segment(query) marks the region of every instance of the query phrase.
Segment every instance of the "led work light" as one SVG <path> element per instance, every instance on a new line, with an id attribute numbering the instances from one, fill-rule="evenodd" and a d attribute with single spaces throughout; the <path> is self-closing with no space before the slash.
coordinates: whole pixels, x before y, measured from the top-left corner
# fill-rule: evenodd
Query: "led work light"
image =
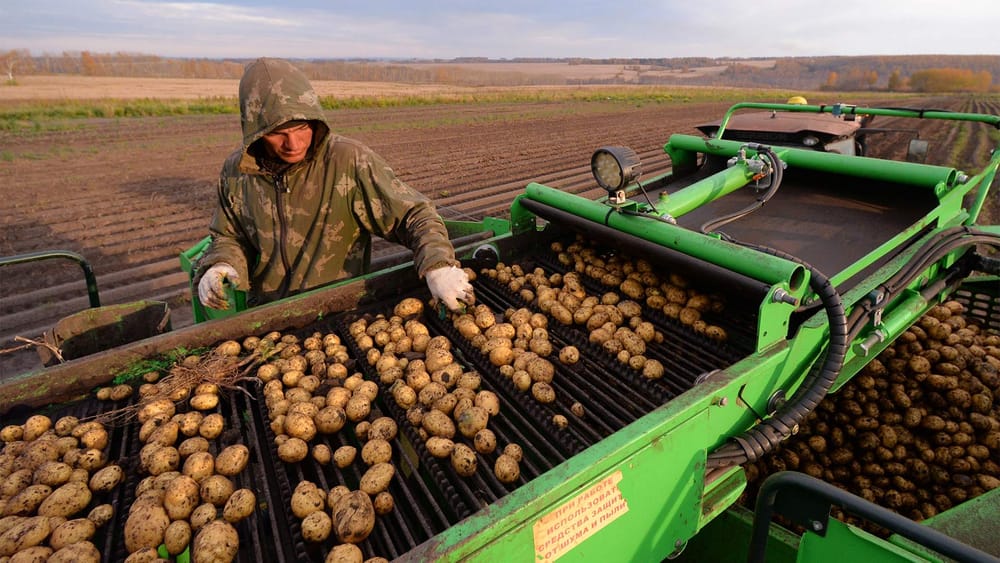
<path id="1" fill-rule="evenodd" d="M 621 191 L 630 183 L 637 179 L 641 173 L 641 162 L 635 151 L 628 147 L 614 146 L 607 146 L 597 149 L 594 153 L 591 160 L 592 172 L 598 184 L 611 194 Z"/>

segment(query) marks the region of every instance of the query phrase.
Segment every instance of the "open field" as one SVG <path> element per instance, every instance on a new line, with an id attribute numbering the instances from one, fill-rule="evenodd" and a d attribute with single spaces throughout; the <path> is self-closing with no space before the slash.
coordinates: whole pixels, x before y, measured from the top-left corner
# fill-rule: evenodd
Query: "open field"
<path id="1" fill-rule="evenodd" d="M 0 174 L 5 180 L 4 200 L 0 205 L 0 257 L 57 248 L 77 252 L 92 262 L 103 305 L 158 298 L 172 305 L 174 329 L 191 323 L 187 277 L 180 269 L 178 255 L 205 236 L 214 204 L 216 176 L 223 160 L 240 142 L 238 114 L 54 120 L 39 126 L 0 130 Z M 432 198 L 445 218 L 475 218 L 505 215 L 513 197 L 531 180 L 588 196 L 596 195 L 588 167 L 591 151 L 604 144 L 630 145 L 642 156 L 647 177 L 666 170 L 670 164 L 661 147 L 671 133 L 696 134 L 695 125 L 716 118 L 742 95 L 716 91 L 702 100 L 651 101 L 647 98 L 543 97 L 533 101 L 490 101 L 475 103 L 463 96 L 450 103 L 333 109 L 327 113 L 337 133 L 360 139 L 388 159 L 402 179 Z M 87 308 L 87 296 L 79 266 L 61 260 L 5 267 L 0 274 L 0 349 L 13 347 L 15 335 L 36 338 L 59 318 Z M 0 87 L 0 109 L 49 100 L 151 98 L 235 97 L 236 81 L 117 79 L 56 80 L 50 77 L 25 77 L 16 87 Z M 932 142 L 932 162 L 956 161 L 966 168 L 982 164 L 991 145 L 985 128 L 956 129 L 933 123 L 920 136 Z M 430 95 L 484 96 L 483 90 L 452 87 L 316 82 L 317 89 L 323 96 Z M 998 105 L 959 97 L 918 100 L 925 107 L 998 112 Z M 0 356 L 0 378 L 26 370 L 38 362 L 31 350 Z M 396 250 L 382 244 L 381 252 Z"/>

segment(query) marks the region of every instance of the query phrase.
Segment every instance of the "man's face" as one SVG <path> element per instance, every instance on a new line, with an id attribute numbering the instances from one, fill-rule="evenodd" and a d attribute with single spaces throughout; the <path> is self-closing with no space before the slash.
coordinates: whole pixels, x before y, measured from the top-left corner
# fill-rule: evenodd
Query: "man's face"
<path id="1" fill-rule="evenodd" d="M 312 143 L 313 131 L 312 125 L 305 121 L 295 121 L 263 136 L 264 144 L 269 155 L 280 159 L 290 164 L 298 163 L 304 159 Z"/>

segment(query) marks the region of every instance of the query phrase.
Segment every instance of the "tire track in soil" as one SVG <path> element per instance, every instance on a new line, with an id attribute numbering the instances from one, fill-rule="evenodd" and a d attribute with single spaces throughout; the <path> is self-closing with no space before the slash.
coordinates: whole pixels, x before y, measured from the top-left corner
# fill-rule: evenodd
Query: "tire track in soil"
<path id="1" fill-rule="evenodd" d="M 18 135 L 0 131 L 0 145 L 12 147 L 16 157 L 11 163 L 0 163 L 0 171 L 13 180 L 4 196 L 6 212 L 0 219 L 0 255 L 10 255 L 46 249 L 64 249 L 78 252 L 90 261 L 97 275 L 103 305 L 146 299 L 164 300 L 171 306 L 174 329 L 192 323 L 187 276 L 179 268 L 178 254 L 205 236 L 214 204 L 218 167 L 239 142 L 238 116 L 187 116 L 73 122 L 70 129 Z M 697 134 L 694 125 L 720 117 L 730 102 L 641 106 L 593 102 L 542 102 L 526 104 L 491 104 L 332 111 L 327 114 L 336 132 L 363 141 L 385 157 L 404 181 L 432 198 L 445 218 L 473 219 L 508 215 L 510 202 L 532 180 L 577 194 L 597 195 L 589 169 L 589 157 L 601 145 L 629 145 L 642 155 L 645 178 L 668 170 L 669 160 L 661 149 L 672 133 Z M 0 306 L 0 349 L 12 346 L 15 334 L 35 338 L 59 319 L 89 306 L 79 267 L 63 260 L 4 267 Z M 38 364 L 33 351 L 0 356 L 0 378 L 19 373 Z M 401 247 L 379 242 L 375 255 L 397 252 Z"/>

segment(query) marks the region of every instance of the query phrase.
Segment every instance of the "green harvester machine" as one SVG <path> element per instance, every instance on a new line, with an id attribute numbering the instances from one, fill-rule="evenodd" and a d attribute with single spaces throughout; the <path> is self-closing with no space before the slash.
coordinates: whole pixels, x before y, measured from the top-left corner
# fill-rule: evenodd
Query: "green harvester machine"
<path id="1" fill-rule="evenodd" d="M 793 437 L 819 402 L 842 387 L 934 306 L 958 298 L 983 331 L 1000 332 L 1000 226 L 977 224 L 1000 163 L 1000 151 L 977 173 L 919 162 L 927 143 L 913 143 L 907 161 L 858 156 L 843 137 L 824 139 L 805 127 L 727 135 L 727 125 L 745 110 L 856 123 L 845 135 L 864 136 L 871 154 L 871 119 L 903 118 L 1000 127 L 999 116 L 933 110 L 826 105 L 746 103 L 733 106 L 707 137 L 676 134 L 663 146 L 673 165 L 668 173 L 642 179 L 640 158 L 628 147 L 601 147 L 591 159 L 595 182 L 608 193 L 596 201 L 534 182 L 513 200 L 509 219 L 450 224 L 462 262 L 476 272 L 511 264 L 565 274 L 574 267 L 560 260 L 560 249 L 583 240 L 605 264 L 620 256 L 644 260 L 663 278 L 676 272 L 701 291 L 722 297 L 727 307 L 704 317 L 728 336 L 713 338 L 643 303 L 643 314 L 665 337 L 649 344 L 648 356 L 664 365 L 663 377 L 650 380 L 590 342 L 580 326 L 548 322 L 555 347 L 577 345 L 582 359 L 574 366 L 555 366 L 556 402 L 542 405 L 520 392 L 477 349 L 460 345 L 461 338 L 444 318 L 432 314 L 425 319 L 433 334 L 449 335 L 464 363 L 504 400 L 500 413 L 489 421 L 500 444 L 517 443 L 525 450 L 520 479 L 507 485 L 492 477 L 494 454 L 480 454 L 478 474 L 468 479 L 426 454 L 420 437 L 382 389 L 380 411 L 397 419 L 402 432 L 393 445 L 401 465 L 391 487 L 397 506 L 361 545 L 365 554 L 403 561 L 923 561 L 991 561 L 1000 557 L 1000 490 L 995 489 L 919 523 L 818 479 L 791 470 L 769 476 L 749 504 L 746 465 L 761 459 Z M 234 305 L 232 312 L 214 317 L 194 300 L 198 324 L 36 371 L 0 385 L 0 411 L 13 418 L 31 409 L 93 404 L 88 392 L 134 362 L 181 347 L 193 348 L 276 330 L 301 334 L 333 330 L 349 341 L 346 324 L 362 316 L 388 312 L 404 296 L 428 297 L 410 262 L 377 267 L 367 276 L 253 308 Z M 224 406 L 252 444 L 262 497 L 274 503 L 241 526 L 241 560 L 320 561 L 332 544 L 306 545 L 286 506 L 288 492 L 301 479 L 356 487 L 357 475 L 336 468 L 284 463 L 276 458 L 262 400 L 247 400 L 238 394 Z M 474 282 L 478 302 L 497 310 L 538 307 L 482 273 Z M 834 506 L 890 532 L 879 536 L 830 516 Z M 190 273 L 200 248 L 181 256 Z M 591 278 L 588 293 L 614 291 Z M 570 415 L 574 402 L 586 407 L 586 417 Z M 569 426 L 553 424 L 555 414 L 566 414 Z M 378 377 L 359 361 L 366 380 Z"/>

